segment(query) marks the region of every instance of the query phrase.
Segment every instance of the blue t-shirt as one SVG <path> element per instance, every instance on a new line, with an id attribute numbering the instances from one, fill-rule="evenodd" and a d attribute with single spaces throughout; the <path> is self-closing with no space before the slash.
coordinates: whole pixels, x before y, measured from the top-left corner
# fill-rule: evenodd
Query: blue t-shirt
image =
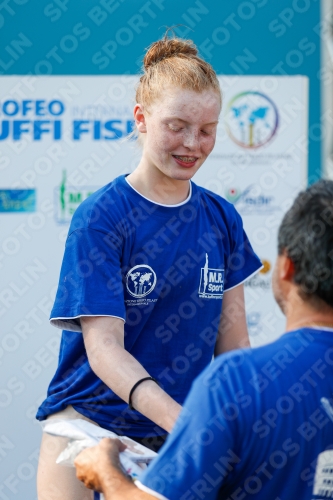
<path id="1" fill-rule="evenodd" d="M 124 176 L 120 176 L 85 200 L 74 213 L 67 240 L 57 295 L 51 315 L 51 324 L 64 329 L 61 343 L 58 369 L 49 387 L 47 398 L 38 410 L 37 416 L 40 420 L 71 405 L 78 411 L 107 429 L 131 436 L 145 437 L 149 432 L 166 433 L 141 414 L 133 410 L 95 375 L 89 365 L 81 333 L 80 316 L 115 316 L 125 320 L 125 347 L 178 403 L 182 404 L 194 379 L 211 361 L 215 344 L 224 291 L 237 286 L 260 268 L 261 264 L 251 247 L 243 230 L 241 218 L 232 205 L 217 195 L 191 183 L 191 192 L 187 200 L 179 205 L 165 206 L 147 200 L 130 186 Z"/>
<path id="2" fill-rule="evenodd" d="M 332 498 L 333 492 L 333 332 L 306 328 L 288 333 L 269 345 L 255 349 L 239 350 L 219 356 L 197 379 L 194 383 L 175 428 L 168 438 L 160 453 L 139 480 L 143 485 L 170 500 L 242 500 L 246 499 L 267 500 L 306 500 Z"/>

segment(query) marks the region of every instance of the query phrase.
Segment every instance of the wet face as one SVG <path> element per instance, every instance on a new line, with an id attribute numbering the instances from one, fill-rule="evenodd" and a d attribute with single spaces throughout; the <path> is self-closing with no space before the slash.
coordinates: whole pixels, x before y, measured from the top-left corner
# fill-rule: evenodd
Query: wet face
<path id="1" fill-rule="evenodd" d="M 199 93 L 188 90 L 176 88 L 177 89 L 168 89 L 164 92 L 163 97 L 154 103 L 147 114 L 141 107 L 137 110 L 136 118 L 142 119 L 136 121 L 139 132 L 145 133 L 143 156 L 150 168 L 157 169 L 167 177 L 179 180 L 188 180 L 196 173 L 211 152 L 215 144 L 218 119 L 221 107 L 219 96 L 215 91 L 209 90 Z"/>

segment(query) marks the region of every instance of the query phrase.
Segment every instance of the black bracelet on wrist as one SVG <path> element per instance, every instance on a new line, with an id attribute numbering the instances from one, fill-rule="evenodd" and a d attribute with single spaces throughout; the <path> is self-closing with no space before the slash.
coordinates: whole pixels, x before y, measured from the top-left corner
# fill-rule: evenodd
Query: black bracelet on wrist
<path id="1" fill-rule="evenodd" d="M 158 381 L 154 378 L 149 376 L 141 379 L 134 384 L 129 394 L 129 407 L 131 410 L 135 410 L 134 409 L 132 405 L 132 401 L 131 401 L 133 393 L 138 386 L 143 382 L 147 380 L 151 380 L 158 384 L 159 385 Z"/>

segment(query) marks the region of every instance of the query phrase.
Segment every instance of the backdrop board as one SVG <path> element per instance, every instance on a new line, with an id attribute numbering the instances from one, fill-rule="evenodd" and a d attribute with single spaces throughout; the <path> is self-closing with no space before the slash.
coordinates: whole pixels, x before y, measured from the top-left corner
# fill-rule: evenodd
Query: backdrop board
<path id="1" fill-rule="evenodd" d="M 0 300 L 1 333 L 0 342 L 0 406 L 1 418 L 0 441 L 0 499 L 35 498 L 35 478 L 41 429 L 34 417 L 56 367 L 60 332 L 49 325 L 48 319 L 57 284 L 66 236 L 71 218 L 78 205 L 91 193 L 121 174 L 131 172 L 139 162 L 140 148 L 135 141 L 126 139 L 133 126 L 132 113 L 136 76 L 94 76 L 16 77 L 1 77 L 0 138 L 0 257 L 1 277 Z M 273 299 L 270 287 L 272 268 L 276 255 L 277 229 L 284 213 L 296 195 L 307 184 L 307 134 L 308 84 L 305 77 L 237 77 L 220 77 L 224 101 L 215 149 L 194 179 L 197 183 L 222 195 L 235 205 L 243 218 L 245 228 L 254 247 L 264 264 L 264 270 L 246 283 L 247 318 L 252 344 L 259 345 L 275 339 L 284 329 L 284 320 Z"/>
<path id="2" fill-rule="evenodd" d="M 221 77 L 220 81 L 224 96 L 224 100 L 216 145 L 206 164 L 195 177 L 195 181 L 207 188 L 225 197 L 235 205 L 243 219 L 245 229 L 254 248 L 264 264 L 263 271 L 245 283 L 247 320 L 252 345 L 256 346 L 271 341 L 280 335 L 284 328 L 284 319 L 275 302 L 271 290 L 272 267 L 277 255 L 277 230 L 283 216 L 298 192 L 307 186 L 308 79 L 300 76 L 290 77 L 252 76 L 254 77 Z"/>

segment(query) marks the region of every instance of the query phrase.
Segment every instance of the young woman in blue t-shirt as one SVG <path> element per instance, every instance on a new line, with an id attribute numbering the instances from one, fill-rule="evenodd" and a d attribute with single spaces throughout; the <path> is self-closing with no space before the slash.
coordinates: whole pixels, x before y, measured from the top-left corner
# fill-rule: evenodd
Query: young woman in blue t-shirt
<path id="1" fill-rule="evenodd" d="M 221 92 L 214 69 L 199 57 L 193 42 L 167 37 L 149 47 L 144 59 L 144 71 L 137 89 L 134 117 L 142 148 L 142 158 L 132 174 L 119 177 L 90 197 L 76 211 L 69 231 L 57 295 L 51 318 L 52 324 L 64 329 L 57 372 L 49 387 L 47 398 L 38 410 L 37 418 L 83 418 L 123 435 L 127 435 L 157 450 L 173 427 L 193 380 L 211 360 L 214 355 L 249 344 L 245 316 L 243 282 L 262 267 L 243 231 L 241 219 L 234 207 L 217 195 L 195 185 L 190 180 L 202 165 L 214 147 L 221 106 Z M 55 460 L 65 444 L 64 440 L 45 435 L 42 442 L 38 480 L 39 500 L 91 500 L 91 493 L 76 480 L 74 470 L 55 465 Z"/>

